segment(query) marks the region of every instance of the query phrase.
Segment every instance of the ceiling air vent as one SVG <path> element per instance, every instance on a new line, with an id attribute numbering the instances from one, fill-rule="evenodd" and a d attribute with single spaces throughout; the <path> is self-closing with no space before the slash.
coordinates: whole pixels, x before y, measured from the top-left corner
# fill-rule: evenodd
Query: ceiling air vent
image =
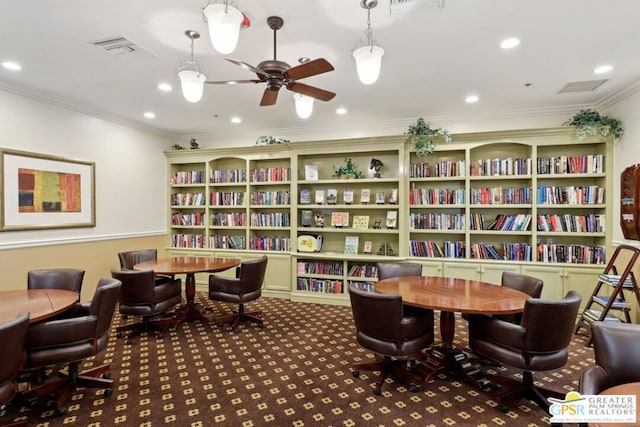
<path id="1" fill-rule="evenodd" d="M 593 80 L 589 81 L 573 82 L 569 83 L 561 89 L 558 93 L 566 93 L 585 92 L 589 92 L 594 90 L 609 80 L 607 79 L 603 79 L 601 80 Z"/>
<path id="2" fill-rule="evenodd" d="M 392 16 L 412 13 L 422 11 L 433 9 L 440 9 L 444 7 L 445 0 L 390 0 L 390 13 Z"/>
<path id="3" fill-rule="evenodd" d="M 150 53 L 126 38 L 121 36 L 117 36 L 93 42 L 91 43 L 95 46 L 117 57 L 120 57 L 133 54 L 143 54 L 147 56 L 154 56 Z"/>

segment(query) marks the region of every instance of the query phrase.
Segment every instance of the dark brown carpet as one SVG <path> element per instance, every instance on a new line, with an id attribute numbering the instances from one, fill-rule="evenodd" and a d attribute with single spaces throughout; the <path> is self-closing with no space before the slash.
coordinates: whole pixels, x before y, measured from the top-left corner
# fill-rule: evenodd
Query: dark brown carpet
<path id="1" fill-rule="evenodd" d="M 382 396 L 372 395 L 372 376 L 364 371 L 359 379 L 352 376 L 349 364 L 374 357 L 356 343 L 350 308 L 298 303 L 278 299 L 262 298 L 248 306 L 251 310 L 262 309 L 266 327 L 261 330 L 252 324 L 244 324 L 237 335 L 228 329 L 198 322 L 188 323 L 158 339 L 151 335 L 135 338 L 133 345 L 127 345 L 113 334 L 108 347 L 92 364 L 111 363 L 111 373 L 116 382 L 112 396 L 104 397 L 102 391 L 78 390 L 69 404 L 67 416 L 55 417 L 43 401 L 32 407 L 12 407 L 0 420 L 0 424 L 27 419 L 29 426 L 162 426 L 315 426 L 540 426 L 549 424 L 549 416 L 534 404 L 524 401 L 513 405 L 507 415 L 501 412 L 487 395 L 443 374 L 414 394 L 390 381 L 384 385 Z M 586 336 L 574 336 L 567 365 L 559 370 L 535 374 L 535 379 L 548 387 L 563 392 L 577 389 L 579 373 L 594 362 L 592 349 L 585 346 Z M 198 301 L 213 308 L 214 315 L 226 314 L 231 305 L 210 303 L 202 292 L 197 294 Z M 456 343 L 463 347 L 467 345 L 466 321 L 457 319 Z M 113 326 L 129 321 L 115 316 Z M 514 370 L 500 369 L 500 373 L 517 374 Z"/>

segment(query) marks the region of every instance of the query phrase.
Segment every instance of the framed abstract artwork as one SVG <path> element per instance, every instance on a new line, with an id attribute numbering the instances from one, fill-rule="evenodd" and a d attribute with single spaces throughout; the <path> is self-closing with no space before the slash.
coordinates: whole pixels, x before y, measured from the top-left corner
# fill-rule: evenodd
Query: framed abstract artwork
<path id="1" fill-rule="evenodd" d="M 73 160 L 47 155 L 0 148 L 0 204 L 0 231 L 85 227 L 95 227 L 95 163 Z"/>

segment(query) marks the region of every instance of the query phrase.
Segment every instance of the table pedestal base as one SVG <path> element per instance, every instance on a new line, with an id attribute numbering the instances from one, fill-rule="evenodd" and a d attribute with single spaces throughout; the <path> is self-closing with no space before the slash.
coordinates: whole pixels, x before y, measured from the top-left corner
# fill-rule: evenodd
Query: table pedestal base
<path id="1" fill-rule="evenodd" d="M 195 274 L 187 274 L 185 281 L 185 288 L 186 304 L 180 307 L 176 312 L 176 322 L 173 328 L 176 328 L 185 322 L 195 320 L 209 323 L 210 319 L 202 313 L 202 310 L 195 301 L 196 287 L 195 278 Z"/>

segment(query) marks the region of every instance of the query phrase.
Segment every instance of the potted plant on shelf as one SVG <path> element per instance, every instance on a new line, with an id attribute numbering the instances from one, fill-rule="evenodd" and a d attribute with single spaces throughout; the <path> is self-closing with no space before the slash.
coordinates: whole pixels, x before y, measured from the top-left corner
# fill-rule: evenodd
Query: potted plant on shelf
<path id="1" fill-rule="evenodd" d="M 278 137 L 278 138 L 271 136 L 259 136 L 256 141 L 255 145 L 268 145 L 281 144 L 290 142 L 290 141 L 284 138 Z"/>
<path id="2" fill-rule="evenodd" d="M 364 178 L 364 173 L 358 169 L 351 158 L 344 158 L 344 165 L 336 167 L 334 164 L 333 171 L 332 178 L 349 179 Z"/>
<path id="3" fill-rule="evenodd" d="M 416 153 L 419 157 L 425 156 L 433 152 L 436 147 L 436 140 L 441 139 L 448 143 L 452 142 L 452 139 L 447 129 L 439 128 L 431 128 L 431 124 L 427 122 L 421 117 L 413 124 L 409 126 L 406 135 L 409 135 L 407 141 L 413 145 Z"/>
<path id="4" fill-rule="evenodd" d="M 605 137 L 613 133 L 614 139 L 618 139 L 622 137 L 624 130 L 620 121 L 598 113 L 596 110 L 586 109 L 578 112 L 570 119 L 563 123 L 563 126 L 575 126 L 577 135 L 579 137 L 583 137 L 586 135 L 595 135 L 599 134 Z"/>

